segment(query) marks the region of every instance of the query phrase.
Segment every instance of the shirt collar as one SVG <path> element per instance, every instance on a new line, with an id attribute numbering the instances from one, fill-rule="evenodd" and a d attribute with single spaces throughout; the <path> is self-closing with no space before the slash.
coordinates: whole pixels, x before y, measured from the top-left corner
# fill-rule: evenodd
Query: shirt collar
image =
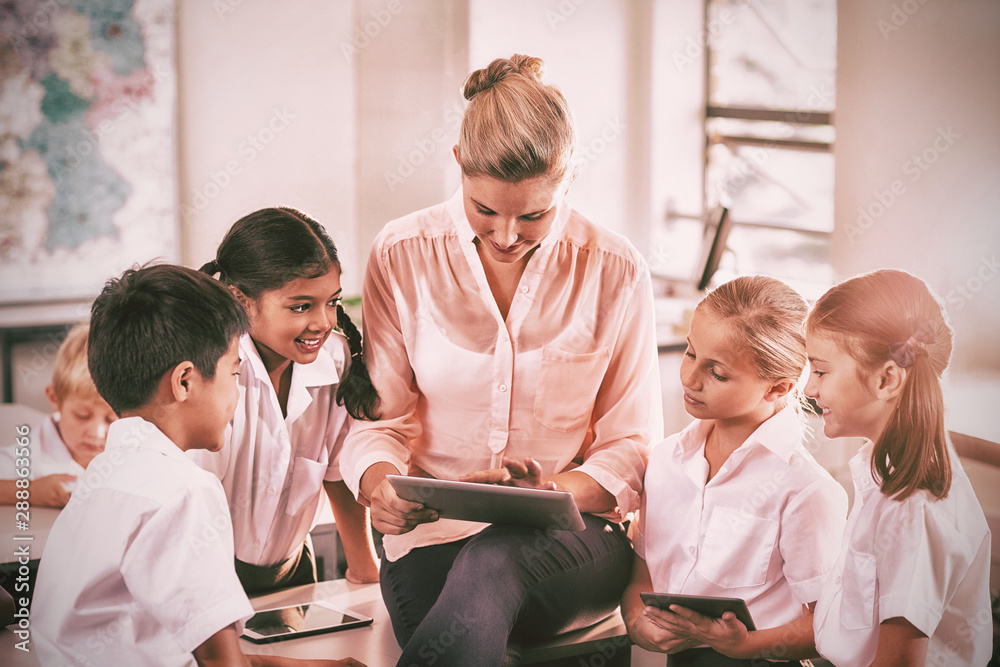
<path id="1" fill-rule="evenodd" d="M 863 493 L 873 487 L 877 487 L 871 468 L 871 460 L 875 443 L 866 440 L 865 444 L 858 451 L 849 461 L 849 465 L 854 482 L 856 490 Z"/>
<path id="2" fill-rule="evenodd" d="M 702 447 L 705 443 L 712 427 L 712 422 L 708 420 L 701 420 L 695 419 L 678 435 L 677 442 L 677 449 L 679 452 L 688 453 Z"/>
<path id="3" fill-rule="evenodd" d="M 753 432 L 746 442 L 760 444 L 787 463 L 795 449 L 802 444 L 803 428 L 800 415 L 792 405 L 788 405 L 763 423 Z"/>
<path id="4" fill-rule="evenodd" d="M 747 451 L 756 445 L 763 447 L 787 463 L 793 452 L 801 443 L 803 433 L 801 421 L 793 406 L 787 406 L 761 424 L 736 451 Z M 695 420 L 682 431 L 678 439 L 678 448 L 686 453 L 704 445 L 712 427 L 711 420 Z"/>
<path id="5" fill-rule="evenodd" d="M 106 446 L 107 450 L 118 448 L 131 447 L 150 449 L 167 456 L 187 461 L 181 449 L 163 433 L 159 429 L 156 425 L 140 417 L 136 416 L 118 419 L 109 426 Z"/>
<path id="6" fill-rule="evenodd" d="M 241 363 L 249 363 L 253 371 L 254 376 L 261 379 L 266 378 L 268 383 L 270 382 L 267 371 L 259 354 L 249 334 L 245 334 L 240 337 L 239 346 L 241 359 Z"/>

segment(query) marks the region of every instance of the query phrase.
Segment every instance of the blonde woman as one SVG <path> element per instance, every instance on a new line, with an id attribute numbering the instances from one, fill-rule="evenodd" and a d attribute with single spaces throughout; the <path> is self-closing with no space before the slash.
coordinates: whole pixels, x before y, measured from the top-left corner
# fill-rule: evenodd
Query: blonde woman
<path id="1" fill-rule="evenodd" d="M 541 60 L 516 54 L 470 74 L 463 90 L 468 103 L 455 155 L 462 172 L 462 188 L 451 200 L 389 223 L 373 242 L 363 292 L 367 363 L 382 402 L 382 420 L 357 424 L 345 445 L 344 477 L 363 502 L 370 503 L 373 525 L 385 534 L 381 585 L 405 665 L 493 665 L 517 663 L 520 642 L 588 625 L 613 611 L 627 581 L 632 551 L 620 522 L 638 507 L 648 446 L 662 431 L 651 284 L 645 261 L 627 240 L 587 220 L 565 202 L 572 177 L 574 130 L 568 105 L 559 90 L 541 82 Z M 564 490 L 572 493 L 588 527 L 582 532 L 550 531 L 445 520 L 419 505 L 399 499 L 385 478 L 390 473 Z"/>

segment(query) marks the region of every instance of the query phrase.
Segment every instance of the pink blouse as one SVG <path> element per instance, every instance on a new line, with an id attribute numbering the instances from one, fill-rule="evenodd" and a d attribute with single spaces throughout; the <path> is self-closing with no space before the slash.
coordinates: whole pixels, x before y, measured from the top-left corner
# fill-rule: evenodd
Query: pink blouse
<path id="1" fill-rule="evenodd" d="M 367 266 L 363 291 L 366 361 L 383 404 L 381 421 L 355 422 L 342 455 L 342 473 L 356 495 L 362 474 L 374 463 L 391 462 L 401 473 L 452 480 L 473 471 L 499 467 L 503 456 L 537 459 L 545 476 L 573 469 L 586 473 L 616 498 L 620 518 L 638 508 L 649 444 L 662 438 L 662 413 L 650 276 L 643 258 L 624 237 L 596 225 L 562 203 L 552 229 L 528 262 L 505 320 L 501 316 L 487 282 L 459 192 L 449 201 L 390 222 L 375 239 Z M 479 532 L 486 524 L 441 520 L 400 536 L 386 536 L 384 543 L 389 560 L 396 560 L 414 547 L 451 542 Z"/>

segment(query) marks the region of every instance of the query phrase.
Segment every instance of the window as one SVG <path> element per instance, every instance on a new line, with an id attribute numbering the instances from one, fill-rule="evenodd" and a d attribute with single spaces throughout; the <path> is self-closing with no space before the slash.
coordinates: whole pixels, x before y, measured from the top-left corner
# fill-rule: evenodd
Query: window
<path id="1" fill-rule="evenodd" d="M 833 281 L 830 259 L 830 237 L 833 231 L 833 160 L 836 48 L 836 0 L 706 0 L 705 211 L 721 204 L 729 208 L 733 226 L 716 283 L 741 274 L 766 273 L 786 281 L 809 298 L 820 295 Z"/>

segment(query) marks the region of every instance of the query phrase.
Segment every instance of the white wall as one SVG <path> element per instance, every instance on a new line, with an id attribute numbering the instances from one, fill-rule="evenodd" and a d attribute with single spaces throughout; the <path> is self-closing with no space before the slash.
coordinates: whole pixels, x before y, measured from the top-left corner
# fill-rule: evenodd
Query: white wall
<path id="1" fill-rule="evenodd" d="M 241 216 L 264 206 L 293 205 L 324 223 L 341 250 L 345 271 L 345 291 L 353 291 L 361 264 L 356 257 L 355 124 L 355 86 L 352 66 L 339 45 L 351 43 L 354 12 L 353 3 L 294 0 L 276 3 L 179 1 L 177 33 L 179 98 L 178 119 L 180 199 L 183 263 L 196 267 L 211 259 L 226 229 Z"/>
<path id="2" fill-rule="evenodd" d="M 179 156 L 183 262 L 194 267 L 208 261 L 226 229 L 240 216 L 260 207 L 285 203 L 299 208 L 326 224 L 343 255 L 345 293 L 357 293 L 370 241 L 388 220 L 447 198 L 460 183 L 452 153 L 465 103 L 459 89 L 470 71 L 518 51 L 545 59 L 547 80 L 562 88 L 574 110 L 585 167 L 571 191 L 571 203 L 596 221 L 630 236 L 644 253 L 650 247 L 649 222 L 664 219 L 668 208 L 697 218 L 701 213 L 703 51 L 689 45 L 700 37 L 701 0 L 512 0 L 500 3 L 489 0 L 345 0 L 319 4 L 302 0 L 278 3 L 180 1 L 178 10 Z M 658 249 L 650 263 L 666 258 L 673 249 Z M 652 54 L 649 65 L 636 66 L 636 55 Z M 259 150 L 248 139 L 258 135 Z M 271 133 L 271 121 L 282 130 Z"/>
<path id="3" fill-rule="evenodd" d="M 458 169 L 450 150 L 457 141 L 464 106 L 460 88 L 468 73 L 468 4 L 466 0 L 437 0 L 433 2 L 414 2 L 399 0 L 359 0 L 356 22 L 365 33 L 357 42 L 362 45 L 357 54 L 357 124 L 356 128 L 358 227 L 359 231 L 358 264 L 362 269 L 375 234 L 390 220 L 447 199 L 459 186 Z"/>
<path id="4" fill-rule="evenodd" d="M 882 267 L 900 267 L 923 277 L 944 299 L 957 332 L 952 374 L 1000 369 L 1000 280 L 996 263 L 1000 250 L 1000 6 L 995 0 L 928 2 L 921 0 L 841 0 L 838 12 L 838 48 L 835 213 L 837 231 L 833 242 L 833 263 L 838 279 Z"/>

